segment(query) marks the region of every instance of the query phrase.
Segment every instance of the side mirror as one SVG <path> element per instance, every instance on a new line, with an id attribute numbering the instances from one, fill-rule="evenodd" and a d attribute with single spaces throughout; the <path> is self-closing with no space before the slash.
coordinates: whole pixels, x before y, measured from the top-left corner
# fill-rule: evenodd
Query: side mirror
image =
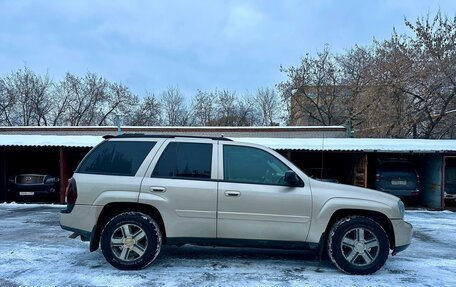
<path id="1" fill-rule="evenodd" d="M 284 177 L 284 181 L 287 185 L 295 187 L 296 186 L 300 185 L 301 181 L 300 179 L 294 171 L 290 170 L 288 171 L 286 171 Z"/>

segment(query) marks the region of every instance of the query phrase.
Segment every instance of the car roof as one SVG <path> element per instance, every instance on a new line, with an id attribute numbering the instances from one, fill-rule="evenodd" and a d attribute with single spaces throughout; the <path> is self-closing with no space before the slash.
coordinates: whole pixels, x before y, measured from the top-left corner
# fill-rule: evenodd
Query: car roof
<path id="1" fill-rule="evenodd" d="M 117 136 L 111 135 L 107 135 L 103 136 L 104 139 L 119 138 L 187 138 L 204 139 L 219 140 L 228 141 L 232 141 L 231 139 L 223 137 L 224 136 L 218 137 L 209 137 L 201 136 L 181 135 L 162 135 L 164 134 L 157 135 L 138 133 L 125 133 L 127 134 L 115 135 Z"/>

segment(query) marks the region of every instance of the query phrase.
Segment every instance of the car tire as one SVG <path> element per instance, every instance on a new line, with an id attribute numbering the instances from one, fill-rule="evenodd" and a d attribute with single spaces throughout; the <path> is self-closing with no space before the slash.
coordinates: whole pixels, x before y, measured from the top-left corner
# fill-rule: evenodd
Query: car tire
<path id="1" fill-rule="evenodd" d="M 361 216 L 349 216 L 338 221 L 332 226 L 328 238 L 328 255 L 335 266 L 346 273 L 357 275 L 366 275 L 374 273 L 382 267 L 388 258 L 389 252 L 389 242 L 388 237 L 384 229 L 376 222 L 369 218 Z"/>
<path id="2" fill-rule="evenodd" d="M 162 237 L 160 229 L 156 221 L 146 214 L 138 212 L 126 212 L 113 217 L 104 227 L 101 234 L 101 247 L 103 255 L 110 264 L 116 268 L 123 270 L 135 270 L 147 267 L 151 263 L 156 259 L 160 251 L 162 242 Z"/>

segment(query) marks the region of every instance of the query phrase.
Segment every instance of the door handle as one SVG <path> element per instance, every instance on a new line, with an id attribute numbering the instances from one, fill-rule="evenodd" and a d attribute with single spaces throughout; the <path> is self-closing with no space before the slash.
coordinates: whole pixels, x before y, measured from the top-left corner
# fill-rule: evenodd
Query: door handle
<path id="1" fill-rule="evenodd" d="M 153 192 L 164 192 L 167 190 L 165 189 L 167 188 L 163 187 L 152 186 L 151 188 L 150 186 L 150 191 Z"/>
<path id="2" fill-rule="evenodd" d="M 230 197 L 238 197 L 242 194 L 238 191 L 225 191 L 225 196 Z"/>

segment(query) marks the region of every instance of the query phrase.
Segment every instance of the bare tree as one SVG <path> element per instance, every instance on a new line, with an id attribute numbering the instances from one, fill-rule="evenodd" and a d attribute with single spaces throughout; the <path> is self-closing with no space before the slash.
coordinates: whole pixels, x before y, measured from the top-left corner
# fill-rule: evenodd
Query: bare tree
<path id="1" fill-rule="evenodd" d="M 111 83 L 102 77 L 92 73 L 88 73 L 83 77 L 79 77 L 68 73 L 56 88 L 56 95 L 58 102 L 54 105 L 53 114 L 54 124 L 85 125 L 108 125 L 114 123 L 114 117 L 117 113 L 128 117 L 134 109 L 139 103 L 138 97 L 131 92 L 125 85 L 118 83 Z"/>
<path id="2" fill-rule="evenodd" d="M 454 119 L 451 115 L 456 108 L 456 60 L 456 19 L 450 20 L 438 13 L 433 20 L 427 18 L 418 18 L 414 24 L 406 19 L 405 23 L 412 31 L 413 35 L 397 35 L 395 32 L 389 40 L 374 43 L 375 53 L 375 62 L 373 76 L 376 86 L 381 87 L 382 95 L 377 95 L 382 101 L 380 108 L 376 111 L 380 120 L 379 136 L 396 137 L 431 138 L 439 138 L 448 134 L 454 124 Z"/>
<path id="3" fill-rule="evenodd" d="M 15 105 L 16 103 L 15 94 L 10 92 L 8 86 L 7 82 L 2 78 L 0 78 L 0 124 L 3 125 L 11 126 L 15 124 L 14 113 Z"/>
<path id="4" fill-rule="evenodd" d="M 298 67 L 285 68 L 281 67 L 281 71 L 287 74 L 288 80 L 277 85 L 283 100 L 289 103 L 290 124 L 307 124 L 328 125 L 339 124 L 343 121 L 339 107 L 339 99 L 345 92 L 345 88 L 343 85 L 342 75 L 337 63 L 336 58 L 327 47 L 322 52 L 318 53 L 317 57 L 305 56 Z"/>
<path id="5" fill-rule="evenodd" d="M 215 104 L 216 98 L 214 93 L 200 90 L 198 90 L 192 102 L 192 108 L 194 121 L 193 124 L 201 126 L 209 126 L 214 125 L 215 121 L 215 108 L 216 110 Z"/>
<path id="6" fill-rule="evenodd" d="M 157 126 L 161 125 L 162 121 L 161 110 L 161 106 L 160 102 L 156 99 L 154 94 L 148 93 L 144 99 L 142 99 L 141 103 L 129 116 L 125 117 L 126 124 L 136 126 Z"/>
<path id="7" fill-rule="evenodd" d="M 236 116 L 237 98 L 235 92 L 227 90 L 216 90 L 215 93 L 216 97 L 217 119 L 217 124 L 223 126 L 234 126 L 237 121 Z"/>
<path id="8" fill-rule="evenodd" d="M 256 105 L 261 114 L 260 124 L 264 126 L 272 126 L 278 124 L 274 121 L 276 121 L 278 117 L 279 107 L 279 102 L 278 97 L 276 93 L 273 89 L 269 88 L 259 88 L 256 95 L 255 100 Z"/>
<path id="9" fill-rule="evenodd" d="M 356 46 L 341 55 L 335 56 L 326 48 L 315 57 L 306 55 L 297 67 L 281 68 L 287 75 L 288 79 L 278 85 L 281 96 L 288 106 L 290 124 L 315 124 L 322 125 L 341 124 L 350 119 L 360 136 L 431 138 L 452 137 L 454 133 L 456 105 L 456 18 L 450 19 L 438 13 L 432 21 L 429 17 L 420 17 L 414 23 L 404 20 L 412 33 L 399 35 L 394 31 L 390 39 L 383 41 L 374 41 L 371 46 L 363 48 Z"/>
<path id="10" fill-rule="evenodd" d="M 109 82 L 103 78 L 89 72 L 84 78 L 81 78 L 71 74 L 67 74 L 61 85 L 62 93 L 69 98 L 66 122 L 72 126 L 85 125 L 96 125 L 96 117 L 99 110 L 108 97 L 108 92 Z"/>
<path id="11" fill-rule="evenodd" d="M 256 122 L 254 107 L 254 101 L 250 96 L 245 96 L 241 98 L 237 97 L 235 92 L 227 90 L 217 90 L 213 93 L 216 95 L 216 108 L 217 114 L 216 119 L 217 125 L 224 126 L 247 126 L 254 125 Z"/>
<path id="12" fill-rule="evenodd" d="M 184 126 L 188 124 L 189 120 L 189 115 L 185 104 L 185 100 L 183 95 L 179 89 L 174 87 L 170 87 L 162 93 L 161 102 L 165 120 L 165 124 L 169 126 Z"/>
<path id="13" fill-rule="evenodd" d="M 48 121 L 48 114 L 52 106 L 52 102 L 49 96 L 49 91 L 51 84 L 48 75 L 40 76 L 31 71 L 28 67 L 25 67 L 3 78 L 0 85 L 1 93 L 1 107 L 3 116 L 7 124 L 12 125 L 47 125 Z"/>
<path id="14" fill-rule="evenodd" d="M 254 126 L 259 124 L 260 122 L 259 120 L 261 116 L 257 109 L 255 107 L 256 101 L 257 100 L 248 93 L 245 94 L 245 95 L 237 100 L 237 106 L 235 111 L 237 120 L 234 125 L 241 126 Z"/>
<path id="15" fill-rule="evenodd" d="M 53 104 L 53 108 L 51 112 L 52 121 L 51 125 L 56 126 L 69 125 L 68 119 L 70 116 L 69 104 L 72 96 L 72 90 L 69 86 L 73 76 L 69 74 L 66 74 L 65 78 L 57 84 L 55 84 L 52 92 Z"/>
<path id="16" fill-rule="evenodd" d="M 406 47 L 405 52 L 412 63 L 406 67 L 412 69 L 405 75 L 410 75 L 404 90 L 409 99 L 409 105 L 413 107 L 412 118 L 412 132 L 414 137 L 422 137 L 426 138 L 439 137 L 442 133 L 446 133 L 445 121 L 452 118 L 450 116 L 456 108 L 456 16 L 451 20 L 443 16 L 439 11 L 433 20 L 424 17 L 418 18 L 414 24 L 407 20 L 405 22 L 408 27 L 413 31 L 414 36 L 405 40 Z"/>
<path id="17" fill-rule="evenodd" d="M 134 108 L 134 107 L 138 105 L 139 101 L 138 97 L 131 92 L 128 87 L 122 84 L 118 83 L 109 83 L 108 95 L 99 112 L 98 119 L 98 125 L 105 125 L 114 123 L 114 115 L 119 114 L 124 116 L 129 116 Z"/>
<path id="18" fill-rule="evenodd" d="M 87 125 L 94 125 L 99 124 L 98 116 L 103 113 L 103 110 L 106 109 L 106 103 L 108 102 L 109 92 L 109 82 L 104 78 L 93 73 L 87 73 L 83 79 L 82 84 L 83 82 L 83 94 L 85 101 L 82 102 L 82 111 L 81 116 L 78 124 Z"/>

